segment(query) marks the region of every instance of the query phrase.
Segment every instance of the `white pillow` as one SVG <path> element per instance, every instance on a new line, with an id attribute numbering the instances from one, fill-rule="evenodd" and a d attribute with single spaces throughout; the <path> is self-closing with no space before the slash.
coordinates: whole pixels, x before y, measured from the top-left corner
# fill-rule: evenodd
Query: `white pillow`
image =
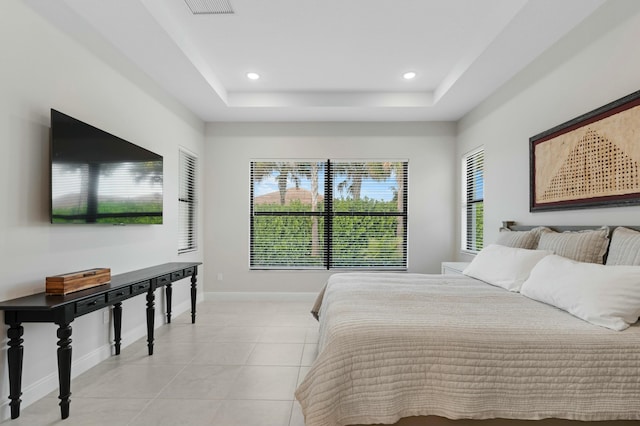
<path id="1" fill-rule="evenodd" d="M 521 286 L 528 277 L 531 269 L 543 258 L 553 253 L 551 251 L 541 250 L 532 250 L 502 246 L 503 245 L 490 244 L 479 252 L 468 266 L 464 269 L 463 274 L 506 289 L 515 292 L 519 291 Z"/>
<path id="2" fill-rule="evenodd" d="M 578 262 L 556 255 L 551 255 L 541 260 L 533 269 L 528 280 L 522 285 L 521 293 L 528 297 L 557 307 L 593 324 L 619 331 L 625 329 L 637 321 L 640 315 L 640 266 L 609 266 Z"/>

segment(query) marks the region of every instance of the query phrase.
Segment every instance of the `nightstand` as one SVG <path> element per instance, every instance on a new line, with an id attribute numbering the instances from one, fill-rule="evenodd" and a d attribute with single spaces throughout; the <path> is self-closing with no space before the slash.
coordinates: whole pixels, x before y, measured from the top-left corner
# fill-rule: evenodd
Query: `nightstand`
<path id="1" fill-rule="evenodd" d="M 448 275 L 462 275 L 462 271 L 471 263 L 469 262 L 441 262 L 441 274 Z"/>

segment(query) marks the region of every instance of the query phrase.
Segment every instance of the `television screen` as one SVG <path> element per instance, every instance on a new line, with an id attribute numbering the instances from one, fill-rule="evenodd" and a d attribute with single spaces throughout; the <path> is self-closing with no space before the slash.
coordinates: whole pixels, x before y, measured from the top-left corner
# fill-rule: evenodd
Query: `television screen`
<path id="1" fill-rule="evenodd" d="M 51 223 L 155 224 L 162 224 L 163 192 L 163 158 L 159 155 L 62 113 L 51 109 Z"/>

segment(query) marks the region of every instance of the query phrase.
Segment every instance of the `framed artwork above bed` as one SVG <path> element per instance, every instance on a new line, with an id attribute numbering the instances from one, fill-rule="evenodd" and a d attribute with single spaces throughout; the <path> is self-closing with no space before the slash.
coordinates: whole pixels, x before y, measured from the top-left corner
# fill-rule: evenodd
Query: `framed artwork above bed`
<path id="1" fill-rule="evenodd" d="M 530 211 L 535 211 L 640 205 L 640 90 L 530 138 Z"/>

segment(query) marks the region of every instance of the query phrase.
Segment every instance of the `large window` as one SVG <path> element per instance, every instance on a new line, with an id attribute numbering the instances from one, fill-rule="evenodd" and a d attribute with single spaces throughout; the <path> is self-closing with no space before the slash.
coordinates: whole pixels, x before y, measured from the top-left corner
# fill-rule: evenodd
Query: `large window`
<path id="1" fill-rule="evenodd" d="M 251 162 L 251 178 L 250 265 L 252 269 L 339 268 L 363 268 L 403 270 L 407 268 L 407 185 L 408 165 L 407 161 L 382 161 L 276 160 Z"/>
<path id="2" fill-rule="evenodd" d="M 196 184 L 197 158 L 193 155 L 183 150 L 179 150 L 179 169 L 178 224 L 179 228 L 178 233 L 178 253 L 193 251 L 197 249 L 196 221 L 196 209 L 197 205 Z"/>
<path id="3" fill-rule="evenodd" d="M 462 249 L 466 251 L 476 252 L 481 250 L 483 247 L 484 211 L 483 207 L 484 197 L 484 148 L 479 148 L 465 155 L 462 162 L 463 180 L 463 184 L 462 193 L 463 197 L 462 204 Z"/>

